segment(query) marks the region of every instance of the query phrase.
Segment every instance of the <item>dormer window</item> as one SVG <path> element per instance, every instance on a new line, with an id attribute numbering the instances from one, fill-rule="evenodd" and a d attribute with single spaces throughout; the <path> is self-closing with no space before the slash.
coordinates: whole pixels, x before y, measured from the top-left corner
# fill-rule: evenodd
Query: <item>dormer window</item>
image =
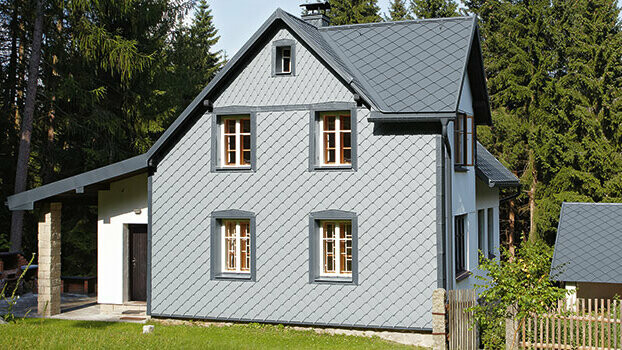
<path id="1" fill-rule="evenodd" d="M 295 42 L 290 39 L 281 39 L 273 42 L 273 53 L 272 76 L 293 76 L 295 73 Z"/>

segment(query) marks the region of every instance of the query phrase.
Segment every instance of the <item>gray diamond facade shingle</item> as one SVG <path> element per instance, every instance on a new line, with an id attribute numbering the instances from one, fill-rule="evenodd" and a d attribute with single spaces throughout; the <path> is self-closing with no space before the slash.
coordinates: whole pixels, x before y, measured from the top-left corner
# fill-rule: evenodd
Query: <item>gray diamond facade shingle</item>
<path id="1" fill-rule="evenodd" d="M 553 269 L 552 274 L 562 272 L 555 278 L 561 281 L 576 282 L 622 283 L 622 203 L 563 203 L 560 216 L 552 266 L 560 270 Z"/>

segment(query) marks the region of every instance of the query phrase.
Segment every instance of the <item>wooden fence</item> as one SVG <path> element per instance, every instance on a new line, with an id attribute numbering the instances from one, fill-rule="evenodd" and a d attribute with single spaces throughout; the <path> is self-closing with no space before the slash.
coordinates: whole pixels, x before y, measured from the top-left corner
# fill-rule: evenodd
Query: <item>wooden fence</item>
<path id="1" fill-rule="evenodd" d="M 447 291 L 447 302 L 449 349 L 454 350 L 471 350 L 478 349 L 479 342 L 477 329 L 475 326 L 475 317 L 473 312 L 467 310 L 476 305 L 477 296 L 475 290 L 451 290 Z"/>
<path id="2" fill-rule="evenodd" d="M 520 327 L 519 338 L 522 348 L 529 349 L 622 349 L 622 338 L 622 303 L 617 300 L 593 299 L 577 299 L 573 302 L 561 301 L 547 314 L 537 317 L 528 318 Z"/>

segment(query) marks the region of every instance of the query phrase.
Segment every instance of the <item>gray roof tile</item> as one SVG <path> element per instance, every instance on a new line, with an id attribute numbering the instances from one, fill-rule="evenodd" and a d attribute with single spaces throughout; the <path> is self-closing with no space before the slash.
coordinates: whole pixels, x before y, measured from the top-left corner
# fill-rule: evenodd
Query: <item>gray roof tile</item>
<path id="1" fill-rule="evenodd" d="M 477 157 L 476 170 L 477 176 L 491 187 L 497 186 L 502 187 L 519 186 L 519 179 L 511 172 L 498 160 L 482 145 L 477 141 Z"/>
<path id="2" fill-rule="evenodd" d="M 559 267 L 560 273 L 555 279 L 562 281 L 579 282 L 622 283 L 622 230 L 622 203 L 563 203 L 560 216 L 552 266 Z"/>

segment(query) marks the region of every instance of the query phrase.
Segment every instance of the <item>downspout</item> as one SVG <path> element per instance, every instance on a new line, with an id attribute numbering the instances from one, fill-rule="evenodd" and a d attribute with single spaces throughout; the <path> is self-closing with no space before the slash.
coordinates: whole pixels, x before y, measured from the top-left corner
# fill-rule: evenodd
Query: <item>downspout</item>
<path id="1" fill-rule="evenodd" d="M 443 207 L 442 209 L 445 229 L 443 237 L 445 269 L 444 274 L 444 280 L 445 288 L 448 290 L 453 288 L 452 270 L 453 264 L 452 254 L 453 248 L 452 239 L 453 225 L 452 190 L 451 155 L 452 153 L 447 130 L 448 128 L 449 119 L 445 119 L 441 121 L 442 125 L 442 139 L 443 143 L 442 158 L 444 196 Z"/>

